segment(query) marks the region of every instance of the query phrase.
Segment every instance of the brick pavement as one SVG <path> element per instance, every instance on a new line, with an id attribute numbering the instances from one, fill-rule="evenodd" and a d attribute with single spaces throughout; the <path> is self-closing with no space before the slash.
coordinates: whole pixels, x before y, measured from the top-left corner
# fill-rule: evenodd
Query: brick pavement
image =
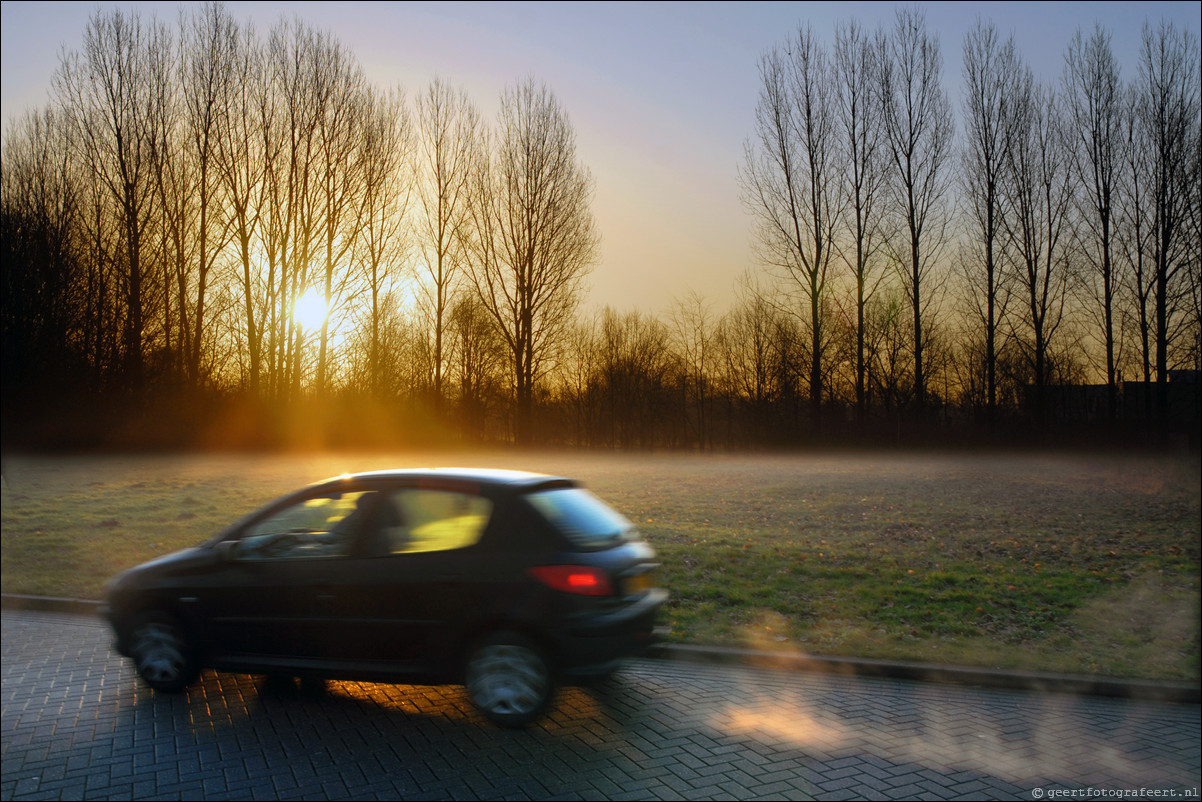
<path id="1" fill-rule="evenodd" d="M 316 689 L 209 671 L 185 696 L 157 696 L 137 683 L 129 663 L 113 653 L 105 624 L 90 616 L 3 611 L 2 754 L 2 799 L 688 799 L 1032 799 L 1034 791 L 1135 791 L 1144 788 L 1197 794 L 1201 774 L 1199 706 L 1001 690 L 985 690 L 905 681 L 648 660 L 636 661 L 606 684 L 562 689 L 548 717 L 526 731 L 498 730 L 476 717 L 459 686 L 425 687 L 333 682 Z"/>

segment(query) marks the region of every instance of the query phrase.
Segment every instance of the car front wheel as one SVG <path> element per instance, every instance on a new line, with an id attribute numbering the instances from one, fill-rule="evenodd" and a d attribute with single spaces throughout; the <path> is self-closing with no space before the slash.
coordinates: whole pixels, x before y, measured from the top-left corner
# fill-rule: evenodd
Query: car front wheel
<path id="1" fill-rule="evenodd" d="M 138 674 L 153 690 L 171 693 L 181 692 L 195 678 L 198 672 L 193 651 L 184 632 L 177 622 L 165 615 L 152 615 L 144 618 L 134 627 L 131 642 L 131 652 Z"/>
<path id="2" fill-rule="evenodd" d="M 548 664 L 538 649 L 526 639 L 511 633 L 502 633 L 481 643 L 472 653 L 467 663 L 466 688 L 470 699 L 486 718 L 501 726 L 518 727 L 526 725 L 541 715 L 551 699 L 553 686 Z"/>

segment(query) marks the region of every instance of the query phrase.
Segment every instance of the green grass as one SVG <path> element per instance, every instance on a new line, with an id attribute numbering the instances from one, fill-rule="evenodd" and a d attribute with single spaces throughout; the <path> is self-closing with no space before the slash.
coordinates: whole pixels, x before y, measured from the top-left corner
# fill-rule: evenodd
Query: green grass
<path id="1" fill-rule="evenodd" d="M 1202 485 L 1198 460 L 1044 455 L 693 456 L 559 453 L 9 458 L 3 497 L 3 591 L 98 599 L 105 579 L 126 567 L 207 538 L 240 515 L 300 485 L 346 471 L 456 464 L 522 468 L 575 476 L 633 520 L 661 555 L 661 581 L 673 594 L 665 616 L 674 640 L 804 652 L 1153 678 L 1199 680 L 1199 544 L 1202 539 Z"/>

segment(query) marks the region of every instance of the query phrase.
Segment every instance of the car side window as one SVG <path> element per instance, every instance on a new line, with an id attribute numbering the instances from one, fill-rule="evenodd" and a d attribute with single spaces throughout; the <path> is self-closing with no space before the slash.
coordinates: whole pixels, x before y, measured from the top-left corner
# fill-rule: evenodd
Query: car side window
<path id="1" fill-rule="evenodd" d="M 480 539 L 491 517 L 493 505 L 489 499 L 467 493 L 438 489 L 408 488 L 392 492 L 382 500 L 377 517 L 380 539 L 380 551 L 385 554 L 400 554 L 442 551 L 464 548 L 476 544 Z"/>
<path id="2" fill-rule="evenodd" d="M 285 508 L 252 525 L 243 536 L 236 551 L 237 558 L 246 560 L 303 559 L 341 557 L 349 554 L 353 543 L 370 513 L 376 494 L 368 490 L 325 494 L 306 499 Z"/>

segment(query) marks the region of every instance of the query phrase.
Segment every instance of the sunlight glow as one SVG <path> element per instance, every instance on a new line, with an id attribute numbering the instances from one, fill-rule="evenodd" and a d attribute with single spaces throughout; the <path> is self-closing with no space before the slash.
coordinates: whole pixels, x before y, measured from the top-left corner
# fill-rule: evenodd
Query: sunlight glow
<path id="1" fill-rule="evenodd" d="M 293 309 L 293 321 L 306 331 L 313 331 L 319 329 L 325 321 L 329 313 L 329 309 L 325 299 L 321 292 L 316 289 L 308 289 L 295 303 Z"/>

